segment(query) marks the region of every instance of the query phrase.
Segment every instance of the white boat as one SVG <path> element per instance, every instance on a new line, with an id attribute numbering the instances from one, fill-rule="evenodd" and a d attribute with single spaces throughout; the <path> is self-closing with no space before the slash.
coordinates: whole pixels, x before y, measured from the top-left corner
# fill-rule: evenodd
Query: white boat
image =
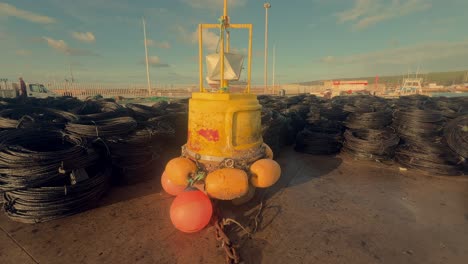
<path id="1" fill-rule="evenodd" d="M 407 95 L 418 94 L 422 94 L 423 92 L 422 90 L 423 78 L 407 78 L 403 80 L 403 84 L 397 92 L 401 95 Z"/>

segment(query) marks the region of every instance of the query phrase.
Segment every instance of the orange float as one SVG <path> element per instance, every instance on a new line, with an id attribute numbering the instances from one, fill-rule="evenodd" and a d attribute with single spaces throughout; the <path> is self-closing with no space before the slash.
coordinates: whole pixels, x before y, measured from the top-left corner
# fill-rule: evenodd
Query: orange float
<path id="1" fill-rule="evenodd" d="M 165 192 L 171 195 L 176 196 L 183 192 L 185 190 L 186 186 L 187 185 L 177 185 L 172 182 L 167 175 L 168 174 L 164 171 L 161 177 L 161 185 Z"/>
<path id="2" fill-rule="evenodd" d="M 247 173 L 243 170 L 232 168 L 223 168 L 209 173 L 205 179 L 205 190 L 208 194 L 211 197 L 222 200 L 231 200 L 240 197 L 244 195 L 248 192 L 248 186 L 249 186 Z"/>
<path id="3" fill-rule="evenodd" d="M 280 177 L 281 173 L 281 169 L 279 164 L 275 161 L 270 159 L 260 159 L 252 164 L 250 168 L 251 178 L 250 180 L 252 185 L 259 188 L 267 188 L 271 186 L 277 182 Z"/>
<path id="4" fill-rule="evenodd" d="M 198 190 L 187 190 L 178 195 L 174 200 L 170 208 L 170 215 L 171 221 L 175 228 L 186 233 L 192 233 L 200 231 L 207 226 L 212 216 L 213 210 L 211 200 L 202 192 Z"/>
<path id="5" fill-rule="evenodd" d="M 167 176 L 173 184 L 186 186 L 191 175 L 195 174 L 197 167 L 195 163 L 189 159 L 181 157 L 172 159 L 168 162 L 165 168 L 165 172 L 167 173 Z"/>

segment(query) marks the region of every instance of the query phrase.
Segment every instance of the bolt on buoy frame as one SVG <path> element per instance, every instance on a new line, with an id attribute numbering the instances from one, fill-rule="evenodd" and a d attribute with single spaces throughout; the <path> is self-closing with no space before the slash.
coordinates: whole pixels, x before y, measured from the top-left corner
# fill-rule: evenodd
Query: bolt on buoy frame
<path id="1" fill-rule="evenodd" d="M 216 28 L 220 29 L 221 34 L 220 35 L 220 88 L 224 87 L 228 87 L 229 81 L 224 79 L 224 58 L 225 52 L 229 52 L 230 48 L 230 36 L 228 31 L 226 38 L 227 40 L 225 44 L 225 29 L 231 28 L 236 29 L 249 29 L 249 39 L 248 58 L 247 81 L 247 86 L 245 92 L 250 94 L 251 82 L 251 75 L 252 53 L 252 46 L 253 28 L 252 24 L 230 24 L 229 22 L 227 0 L 224 0 L 224 12 L 221 18 L 222 23 L 218 24 L 199 24 L 199 30 L 198 28 L 199 38 L 199 78 L 200 92 L 205 92 L 204 84 L 203 79 L 203 30 Z M 223 89 L 219 89 L 220 92 L 225 92 L 221 90 Z"/>

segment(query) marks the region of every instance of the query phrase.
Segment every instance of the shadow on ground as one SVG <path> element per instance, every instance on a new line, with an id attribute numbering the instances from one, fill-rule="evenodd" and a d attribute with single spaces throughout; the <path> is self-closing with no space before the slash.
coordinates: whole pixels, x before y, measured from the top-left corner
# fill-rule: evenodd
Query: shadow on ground
<path id="1" fill-rule="evenodd" d="M 282 175 L 279 181 L 273 186 L 267 189 L 257 189 L 254 198 L 246 204 L 239 206 L 235 206 L 230 202 L 216 201 L 214 206 L 220 209 L 221 217 L 234 219 L 243 225 L 256 232 L 264 230 L 268 228 L 282 212 L 281 203 L 270 203 L 269 201 L 275 197 L 281 196 L 284 191 L 289 188 L 307 183 L 325 176 L 340 166 L 342 159 L 331 156 L 323 156 L 305 155 L 295 152 L 291 146 L 283 150 L 277 161 L 281 165 L 282 171 Z M 139 179 L 134 179 L 128 178 L 120 179 L 120 183 L 113 187 L 101 201 L 100 205 L 101 207 L 138 198 L 149 195 L 159 193 L 162 199 L 172 199 L 173 197 L 165 193 L 162 189 L 160 181 L 160 177 L 164 169 L 166 163 L 171 159 L 180 155 L 180 147 L 170 147 L 164 156 L 160 158 L 154 163 L 153 172 L 149 177 L 139 177 Z M 238 251 L 245 263 L 261 263 L 263 258 L 263 249 L 268 246 L 268 242 L 254 236 L 246 236 L 246 233 L 234 225 L 231 225 L 225 229 L 233 243 L 239 246 Z M 262 208 L 260 215 L 259 213 L 260 203 Z"/>
<path id="2" fill-rule="evenodd" d="M 100 201 L 99 206 L 106 206 L 142 197 L 153 194 L 160 193 L 163 198 L 170 198 L 171 196 L 163 192 L 160 179 L 166 165 L 169 160 L 180 155 L 180 147 L 174 146 L 165 148 L 164 155 L 157 158 L 151 166 L 151 167 L 140 173 L 136 172 L 129 173 L 123 176 L 119 173 L 114 173 L 112 186 Z"/>
<path id="3" fill-rule="evenodd" d="M 284 149 L 277 161 L 281 165 L 282 173 L 280 180 L 273 186 L 267 189 L 261 189 L 257 188 L 254 198 L 249 202 L 240 206 L 235 206 L 230 201 L 222 202 L 217 202 L 216 205 L 221 211 L 222 217 L 234 219 L 250 231 L 256 232 L 264 230 L 270 226 L 282 213 L 281 203 L 271 203 L 272 200 L 281 196 L 283 192 L 289 188 L 307 183 L 325 176 L 339 167 L 342 163 L 342 159 L 332 156 L 325 156 L 305 155 L 294 151 L 292 147 Z M 262 250 L 266 245 L 267 241 L 261 241 L 253 236 L 249 238 L 242 229 L 234 225 L 230 225 L 227 230 L 233 243 L 239 245 L 239 252 L 242 257 L 247 257 L 250 259 L 244 259 L 246 263 L 261 263 L 262 255 Z M 258 260 L 249 258 L 260 258 Z"/>

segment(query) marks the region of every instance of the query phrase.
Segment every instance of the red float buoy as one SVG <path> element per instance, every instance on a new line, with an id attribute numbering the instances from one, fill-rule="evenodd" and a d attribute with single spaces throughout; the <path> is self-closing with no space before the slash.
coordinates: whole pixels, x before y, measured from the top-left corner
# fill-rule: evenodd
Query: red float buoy
<path id="1" fill-rule="evenodd" d="M 210 221 L 213 211 L 211 200 L 202 192 L 198 190 L 188 190 L 179 194 L 174 200 L 170 209 L 170 217 L 173 224 L 180 231 L 187 233 L 193 233 L 202 230 Z"/>
<path id="2" fill-rule="evenodd" d="M 185 190 L 186 186 L 174 184 L 167 175 L 168 174 L 164 171 L 161 177 L 161 185 L 165 192 L 171 195 L 176 196 L 183 192 Z"/>

